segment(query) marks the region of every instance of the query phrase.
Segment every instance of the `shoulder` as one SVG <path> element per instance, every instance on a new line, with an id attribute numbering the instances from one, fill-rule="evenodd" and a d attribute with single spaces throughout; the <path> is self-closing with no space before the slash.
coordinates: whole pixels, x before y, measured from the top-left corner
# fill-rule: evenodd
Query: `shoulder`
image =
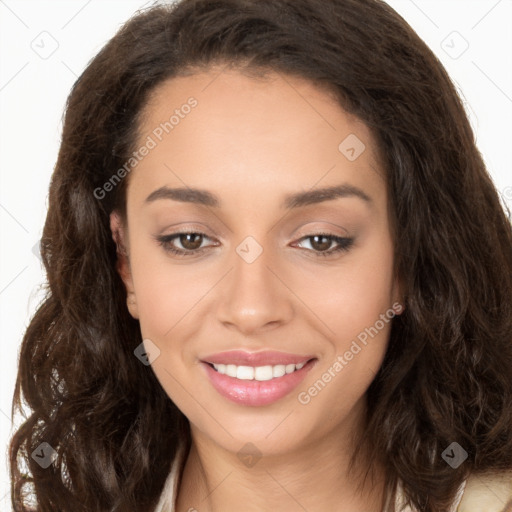
<path id="1" fill-rule="evenodd" d="M 500 472 L 475 474 L 470 475 L 467 480 L 461 502 L 457 509 L 457 512 L 512 512 L 512 470 Z"/>

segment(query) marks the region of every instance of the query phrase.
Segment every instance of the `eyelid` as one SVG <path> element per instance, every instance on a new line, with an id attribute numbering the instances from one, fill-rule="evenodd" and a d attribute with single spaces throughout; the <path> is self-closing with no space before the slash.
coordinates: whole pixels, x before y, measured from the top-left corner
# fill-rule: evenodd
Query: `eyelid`
<path id="1" fill-rule="evenodd" d="M 328 227 L 311 227 L 311 221 L 302 225 L 294 231 L 294 237 L 301 237 L 318 235 L 323 234 L 327 236 L 333 236 L 343 238 L 350 238 L 351 235 L 347 229 L 340 225 L 329 222 L 323 222 L 323 224 L 331 225 Z M 341 233 L 335 233 L 338 229 Z"/>

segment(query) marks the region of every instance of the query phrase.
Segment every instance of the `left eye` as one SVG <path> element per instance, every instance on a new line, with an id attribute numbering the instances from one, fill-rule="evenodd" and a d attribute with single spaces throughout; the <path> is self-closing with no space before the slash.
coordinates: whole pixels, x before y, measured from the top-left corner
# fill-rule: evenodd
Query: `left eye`
<path id="1" fill-rule="evenodd" d="M 341 237 L 330 234 L 317 234 L 304 237 L 300 240 L 310 240 L 310 245 L 317 256 L 328 256 L 341 251 L 348 251 L 354 242 L 354 238 Z M 332 243 L 336 244 L 334 248 L 331 247 Z"/>

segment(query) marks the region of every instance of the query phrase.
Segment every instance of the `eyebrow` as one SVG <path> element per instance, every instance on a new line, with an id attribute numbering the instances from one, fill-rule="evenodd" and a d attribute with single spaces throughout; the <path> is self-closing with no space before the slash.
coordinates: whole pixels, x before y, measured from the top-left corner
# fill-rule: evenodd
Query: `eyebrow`
<path id="1" fill-rule="evenodd" d="M 342 184 L 336 186 L 326 187 L 303 192 L 294 193 L 286 196 L 281 206 L 282 208 L 293 209 L 336 199 L 341 198 L 356 197 L 362 200 L 368 204 L 372 204 L 372 199 L 360 188 L 347 184 Z M 164 186 L 152 192 L 146 199 L 144 203 L 151 203 L 157 200 L 165 199 L 196 204 L 216 208 L 221 208 L 221 202 L 219 197 L 209 191 L 195 188 L 171 188 Z"/>

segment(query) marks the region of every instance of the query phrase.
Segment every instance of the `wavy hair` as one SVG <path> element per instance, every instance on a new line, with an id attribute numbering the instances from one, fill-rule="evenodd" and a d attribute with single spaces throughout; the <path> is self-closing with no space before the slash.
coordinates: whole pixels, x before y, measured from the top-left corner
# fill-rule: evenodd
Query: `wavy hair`
<path id="1" fill-rule="evenodd" d="M 139 323 L 127 313 L 126 291 L 116 268 L 117 256 L 109 225 L 109 214 L 116 209 L 125 215 L 127 178 L 101 200 L 94 195 L 130 157 L 136 146 L 142 112 L 151 92 L 164 80 L 218 63 L 247 71 L 271 71 L 297 76 L 334 91 L 341 107 L 363 121 L 373 132 L 386 173 L 390 215 L 394 229 L 395 269 L 405 285 L 405 313 L 393 320 L 389 348 L 378 373 L 368 390 L 367 427 L 361 434 L 353 458 L 370 468 L 372 456 L 385 462 L 387 495 L 393 497 L 400 481 L 411 505 L 425 512 L 445 512 L 459 486 L 470 473 L 512 468 L 512 235 L 511 222 L 480 156 L 461 100 L 442 65 L 411 27 L 382 0 L 182 0 L 173 5 L 156 5 L 134 15 L 102 49 L 77 80 L 67 100 L 61 146 L 49 189 L 49 206 L 41 242 L 42 258 L 47 276 L 47 292 L 26 330 L 22 343 L 12 414 L 25 402 L 31 410 L 10 440 L 11 499 L 15 511 L 62 512 L 147 512 L 155 507 L 178 448 L 191 442 L 188 420 L 167 396 L 150 367 L 142 365 L 132 352 L 142 342 Z M 469 453 L 466 461 L 454 470 L 442 459 L 442 452 L 455 441 Z M 54 449 L 54 462 L 44 470 L 33 456 L 45 441 Z M 26 502 L 33 497 L 36 509 Z"/>

